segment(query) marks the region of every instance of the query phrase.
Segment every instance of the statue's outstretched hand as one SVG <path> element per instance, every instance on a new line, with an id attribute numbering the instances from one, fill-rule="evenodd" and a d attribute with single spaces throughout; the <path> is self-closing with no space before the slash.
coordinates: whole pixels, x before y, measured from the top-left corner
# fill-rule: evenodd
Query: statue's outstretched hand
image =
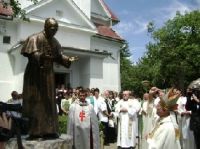
<path id="1" fill-rule="evenodd" d="M 71 56 L 73 57 L 69 57 L 69 61 L 72 62 L 76 61 L 77 59 L 78 61 L 78 57 L 76 56 Z"/>

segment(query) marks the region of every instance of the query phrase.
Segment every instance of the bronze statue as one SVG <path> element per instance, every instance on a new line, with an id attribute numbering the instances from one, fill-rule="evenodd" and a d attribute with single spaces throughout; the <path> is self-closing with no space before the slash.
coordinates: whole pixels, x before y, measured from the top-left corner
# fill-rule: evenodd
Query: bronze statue
<path id="1" fill-rule="evenodd" d="M 28 58 L 28 63 L 24 74 L 23 97 L 23 116 L 29 118 L 30 123 L 29 138 L 58 138 L 58 120 L 56 107 L 55 94 L 55 85 L 54 78 L 53 63 L 56 62 L 68 68 L 70 67 L 72 61 L 76 60 L 78 57 L 68 57 L 62 54 L 61 50 L 61 46 L 57 40 L 54 37 L 58 29 L 58 25 L 57 21 L 53 18 L 49 18 L 45 20 L 44 30 L 40 33 L 34 34 L 27 38 L 25 42 L 21 51 L 22 55 Z"/>

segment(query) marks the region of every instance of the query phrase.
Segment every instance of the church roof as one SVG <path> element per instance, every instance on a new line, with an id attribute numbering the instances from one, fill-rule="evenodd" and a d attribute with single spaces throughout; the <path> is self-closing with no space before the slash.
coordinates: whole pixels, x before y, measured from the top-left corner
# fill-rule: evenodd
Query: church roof
<path id="1" fill-rule="evenodd" d="M 124 39 L 119 36 L 111 27 L 103 25 L 96 24 L 96 25 L 98 31 L 98 35 L 99 35 L 110 38 L 123 41 Z"/>
<path id="2" fill-rule="evenodd" d="M 118 22 L 120 21 L 117 16 L 113 13 L 109 7 L 104 1 L 105 0 L 100 0 L 106 9 L 110 14 L 113 21 Z"/>
<path id="3" fill-rule="evenodd" d="M 13 14 L 13 12 L 12 7 L 8 5 L 9 6 L 4 6 L 1 2 L 0 5 L 0 18 L 9 18 L 7 19 L 12 18 Z"/>
<path id="4" fill-rule="evenodd" d="M 73 54 L 78 54 L 79 56 L 84 55 L 91 55 L 95 56 L 108 57 L 108 56 L 112 57 L 112 53 L 109 52 L 104 50 L 100 51 L 99 49 L 92 50 L 86 49 L 77 48 L 73 47 L 62 47 L 63 51 L 64 50 L 63 52 L 68 54 L 70 57 L 70 54 L 75 55 Z"/>
<path id="5" fill-rule="evenodd" d="M 91 56 L 96 56 L 106 58 L 104 57 L 109 57 L 113 58 L 112 55 L 113 54 L 105 50 L 101 50 L 101 51 L 98 49 L 91 50 L 89 49 L 84 49 L 72 47 L 62 47 L 64 53 L 66 53 L 70 56 L 76 55 L 81 56 L 85 56 L 85 55 L 89 56 L 93 55 Z M 12 53 L 16 50 L 21 50 L 22 46 L 23 45 L 25 41 L 23 40 L 24 41 L 20 41 L 17 43 L 12 47 L 10 49 L 8 52 L 10 54 Z"/>

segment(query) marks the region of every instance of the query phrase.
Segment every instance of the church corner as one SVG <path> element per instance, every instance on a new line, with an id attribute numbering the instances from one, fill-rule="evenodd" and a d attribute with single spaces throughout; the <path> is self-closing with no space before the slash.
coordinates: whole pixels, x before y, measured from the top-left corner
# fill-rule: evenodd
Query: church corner
<path id="1" fill-rule="evenodd" d="M 57 64 L 54 65 L 56 85 L 64 84 L 73 88 L 80 86 L 87 88 L 99 87 L 100 91 L 108 90 L 121 91 L 120 72 L 120 48 L 124 43 L 124 39 L 119 36 L 112 28 L 113 25 L 119 22 L 119 20 L 109 8 L 103 0 L 46 0 L 41 0 L 35 5 L 30 5 L 30 3 L 21 0 L 18 2 L 22 2 L 22 7 L 27 11 L 27 16 L 30 20 L 30 22 L 25 22 L 16 18 L 12 18 L 12 13 L 0 14 L 0 60 L 2 65 L 0 65 L 0 80 L 1 100 L 6 101 L 10 98 L 10 93 L 15 90 L 21 93 L 23 86 L 23 76 L 27 61 L 28 60 L 19 53 L 25 39 L 32 34 L 43 30 L 44 20 L 49 17 L 53 17 L 59 22 L 59 28 L 57 34 L 55 36 L 60 43 L 64 54 L 71 56 L 78 56 L 79 60 L 73 63 L 71 67 L 67 69 Z"/>

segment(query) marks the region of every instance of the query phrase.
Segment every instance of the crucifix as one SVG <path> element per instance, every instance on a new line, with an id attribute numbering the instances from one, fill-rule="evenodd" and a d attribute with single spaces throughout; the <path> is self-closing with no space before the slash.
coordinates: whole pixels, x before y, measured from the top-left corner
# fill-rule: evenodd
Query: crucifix
<path id="1" fill-rule="evenodd" d="M 82 110 L 79 115 L 81 121 L 83 121 L 83 118 L 85 118 L 85 112 Z"/>

